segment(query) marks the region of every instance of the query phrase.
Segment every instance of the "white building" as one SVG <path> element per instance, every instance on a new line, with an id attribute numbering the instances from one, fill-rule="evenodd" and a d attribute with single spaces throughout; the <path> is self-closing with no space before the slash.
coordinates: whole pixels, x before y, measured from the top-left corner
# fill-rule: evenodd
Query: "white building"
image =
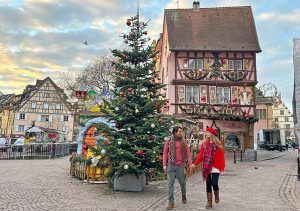
<path id="1" fill-rule="evenodd" d="M 276 128 L 280 129 L 282 136 L 285 136 L 280 138 L 285 139 L 293 139 L 294 137 L 294 120 L 293 115 L 281 100 L 280 102 L 279 100 L 278 104 L 274 104 L 272 108 L 273 112 L 273 121 L 272 128 Z"/>

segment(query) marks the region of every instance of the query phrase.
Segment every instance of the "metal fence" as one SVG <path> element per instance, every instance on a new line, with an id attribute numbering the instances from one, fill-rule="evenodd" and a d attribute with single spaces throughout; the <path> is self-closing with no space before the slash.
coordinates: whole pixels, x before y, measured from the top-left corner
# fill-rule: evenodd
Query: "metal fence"
<path id="1" fill-rule="evenodd" d="M 57 157 L 62 156 L 69 155 L 70 153 L 70 144 L 68 143 L 31 143 L 33 144 L 23 145 L 1 145 L 0 148 L 0 159 L 27 159 L 44 158 L 48 158 L 48 159 Z M 76 147 L 72 145 L 71 145 L 72 149 Z"/>

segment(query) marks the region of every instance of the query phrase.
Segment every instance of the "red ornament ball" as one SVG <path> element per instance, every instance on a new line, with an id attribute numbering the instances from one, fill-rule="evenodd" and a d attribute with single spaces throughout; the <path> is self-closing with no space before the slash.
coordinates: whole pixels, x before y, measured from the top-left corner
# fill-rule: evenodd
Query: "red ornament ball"
<path id="1" fill-rule="evenodd" d="M 155 139 L 155 136 L 152 135 L 148 138 L 152 141 Z"/>
<path id="2" fill-rule="evenodd" d="M 133 92 L 133 88 L 128 88 L 128 93 L 132 93 Z"/>
<path id="3" fill-rule="evenodd" d="M 159 106 L 156 102 L 154 105 L 154 108 L 159 108 Z"/>
<path id="4" fill-rule="evenodd" d="M 126 54 L 122 53 L 121 56 L 121 57 L 123 60 L 126 59 Z"/>
<path id="5" fill-rule="evenodd" d="M 126 23 L 129 27 L 131 24 L 131 19 L 127 19 Z"/>
<path id="6" fill-rule="evenodd" d="M 143 153 L 144 154 L 142 150 L 138 150 L 137 153 L 137 155 L 141 157 L 142 155 L 143 157 Z"/>

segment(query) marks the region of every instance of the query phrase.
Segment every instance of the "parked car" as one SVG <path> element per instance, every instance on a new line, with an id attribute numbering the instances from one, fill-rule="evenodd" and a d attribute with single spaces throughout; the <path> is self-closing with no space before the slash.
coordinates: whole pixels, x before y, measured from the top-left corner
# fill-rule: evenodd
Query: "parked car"
<path id="1" fill-rule="evenodd" d="M 6 138 L 2 138 L 1 136 L 0 141 L 0 152 L 6 152 L 7 151 Z"/>
<path id="2" fill-rule="evenodd" d="M 12 151 L 15 152 L 21 152 L 23 151 L 24 143 L 25 139 L 23 138 L 18 138 L 12 146 Z"/>

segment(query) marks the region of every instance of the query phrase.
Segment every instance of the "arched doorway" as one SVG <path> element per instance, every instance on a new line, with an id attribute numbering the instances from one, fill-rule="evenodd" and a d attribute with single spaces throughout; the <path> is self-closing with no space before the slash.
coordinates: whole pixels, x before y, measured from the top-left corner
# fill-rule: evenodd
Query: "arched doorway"
<path id="1" fill-rule="evenodd" d="M 229 134 L 226 138 L 224 142 L 225 144 L 225 148 L 230 149 L 241 149 L 241 144 L 240 140 L 236 134 Z"/>

